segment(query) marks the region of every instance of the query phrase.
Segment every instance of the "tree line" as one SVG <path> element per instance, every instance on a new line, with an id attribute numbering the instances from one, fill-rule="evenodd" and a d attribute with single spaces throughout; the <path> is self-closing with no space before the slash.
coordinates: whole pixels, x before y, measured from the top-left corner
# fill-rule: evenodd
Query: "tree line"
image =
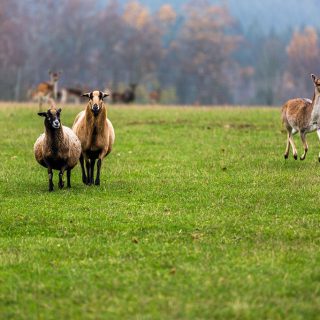
<path id="1" fill-rule="evenodd" d="M 64 71 L 59 86 L 76 86 L 102 89 L 109 88 L 116 91 L 132 84 L 138 84 L 137 96 L 141 103 L 148 102 L 149 92 L 156 90 L 161 92 L 161 102 L 168 103 L 209 105 L 216 104 L 258 104 L 271 105 L 278 104 L 290 97 L 298 96 L 309 97 L 313 87 L 309 77 L 310 73 L 320 73 L 318 31 L 312 26 L 280 33 L 272 32 L 266 35 L 253 25 L 249 30 L 243 31 L 241 24 L 232 17 L 226 5 L 213 5 L 204 0 L 198 0 L 196 6 L 191 2 L 186 5 L 182 12 L 176 12 L 169 3 L 152 12 L 138 1 L 130 1 L 123 5 L 116 0 L 103 1 L 69 0 L 47 0 L 41 1 L 2 0 L 0 15 L 0 100 L 26 100 L 28 90 L 48 78 L 48 69 Z"/>

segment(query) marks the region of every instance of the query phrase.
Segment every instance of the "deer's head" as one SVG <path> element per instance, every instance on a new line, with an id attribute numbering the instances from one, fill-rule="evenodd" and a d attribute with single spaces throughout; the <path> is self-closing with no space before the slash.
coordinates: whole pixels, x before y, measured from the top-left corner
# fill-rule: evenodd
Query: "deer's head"
<path id="1" fill-rule="evenodd" d="M 49 74 L 51 82 L 57 82 L 59 80 L 60 76 L 62 73 L 62 71 L 57 71 L 59 72 L 49 70 Z"/>
<path id="2" fill-rule="evenodd" d="M 311 74 L 311 77 L 313 81 L 315 88 L 320 95 L 320 78 L 319 78 L 313 74 Z"/>

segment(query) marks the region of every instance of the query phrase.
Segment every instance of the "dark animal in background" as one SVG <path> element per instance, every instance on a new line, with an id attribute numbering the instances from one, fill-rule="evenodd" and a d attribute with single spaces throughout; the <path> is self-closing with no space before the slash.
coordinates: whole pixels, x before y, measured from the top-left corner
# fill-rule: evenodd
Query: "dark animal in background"
<path id="1" fill-rule="evenodd" d="M 68 88 L 64 88 L 59 91 L 59 95 L 58 97 L 62 104 L 63 103 L 72 102 L 79 105 L 82 99 L 82 94 L 85 90 L 83 88 L 79 87 L 66 87 Z"/>
<path id="2" fill-rule="evenodd" d="M 134 102 L 136 97 L 135 92 L 137 85 L 135 84 L 130 84 L 129 88 L 125 90 L 122 96 L 122 101 L 127 104 Z"/>
<path id="3" fill-rule="evenodd" d="M 45 118 L 44 122 L 45 132 L 36 141 L 34 145 L 34 152 L 37 162 L 44 167 L 48 169 L 49 187 L 49 191 L 53 191 L 53 170 L 59 170 L 59 187 L 61 190 L 64 186 L 63 177 L 65 171 L 67 171 L 67 187 L 71 188 L 71 171 L 76 165 L 79 160 L 81 153 L 81 144 L 78 138 L 70 128 L 62 126 L 60 118 L 61 110 L 51 105 L 51 108 L 46 112 L 39 112 L 38 115 Z"/>
<path id="4" fill-rule="evenodd" d="M 111 122 L 107 117 L 107 107 L 103 100 L 103 99 L 110 94 L 99 91 L 92 91 L 93 92 L 82 95 L 90 99 L 85 110 L 78 114 L 75 120 L 72 128 L 75 134 L 77 135 L 81 142 L 82 150 L 82 154 L 80 158 L 80 162 L 82 170 L 82 178 L 84 184 L 91 185 L 93 184 L 100 185 L 100 172 L 103 159 L 111 152 L 115 139 L 115 134 L 113 126 Z M 97 172 L 96 179 L 94 182 L 94 170 L 96 159 L 97 161 Z M 84 160 L 86 165 L 86 171 L 84 165 Z"/>
<path id="5" fill-rule="evenodd" d="M 122 101 L 122 94 L 118 92 L 112 92 L 111 98 L 113 103 L 121 103 Z"/>
<path id="6" fill-rule="evenodd" d="M 128 104 L 134 102 L 136 98 L 136 93 L 135 93 L 137 85 L 135 84 L 130 84 L 129 88 L 128 88 L 122 93 L 115 91 L 112 94 L 112 102 L 115 103 L 123 103 Z"/>

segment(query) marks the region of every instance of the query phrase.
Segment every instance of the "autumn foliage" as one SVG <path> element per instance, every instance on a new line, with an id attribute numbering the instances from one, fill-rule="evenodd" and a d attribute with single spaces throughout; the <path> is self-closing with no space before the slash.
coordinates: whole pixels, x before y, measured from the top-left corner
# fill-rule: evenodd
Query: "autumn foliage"
<path id="1" fill-rule="evenodd" d="M 205 0 L 191 1 L 179 12 L 175 11 L 168 1 L 154 12 L 136 0 L 128 1 L 122 6 L 117 0 L 101 1 L 73 0 L 51 0 L 37 1 L 3 0 L 1 4 L 0 17 L 0 99 L 25 99 L 27 91 L 41 81 L 47 80 L 48 69 L 64 70 L 60 86 L 71 86 L 80 85 L 89 88 L 109 88 L 116 90 L 120 87 L 125 87 L 132 83 L 138 83 L 140 102 L 153 91 L 160 91 L 164 102 L 194 104 L 222 104 L 226 103 L 247 104 L 253 103 L 266 104 L 280 103 L 293 95 L 309 96 L 310 90 L 309 73 L 319 73 L 319 44 L 317 31 L 310 27 L 284 35 L 272 34 L 268 35 L 256 34 L 254 28 L 244 31 L 239 24 L 231 15 L 227 5 L 214 5 Z"/>

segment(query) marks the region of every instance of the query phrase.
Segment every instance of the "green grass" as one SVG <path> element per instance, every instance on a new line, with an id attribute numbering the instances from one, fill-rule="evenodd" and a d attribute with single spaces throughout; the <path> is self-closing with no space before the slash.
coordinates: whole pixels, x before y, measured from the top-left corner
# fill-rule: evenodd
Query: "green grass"
<path id="1" fill-rule="evenodd" d="M 55 173 L 55 191 L 49 194 L 46 170 L 36 163 L 33 154 L 33 143 L 43 130 L 43 120 L 36 115 L 37 106 L 2 105 L 0 109 L 0 211 L 0 319 L 318 319 L 320 311 L 320 240 L 319 197 L 320 165 L 317 160 L 319 145 L 315 133 L 308 136 L 310 151 L 305 162 L 283 159 L 286 138 L 281 128 L 279 109 L 234 108 L 196 109 L 192 108 L 110 107 L 109 114 L 116 131 L 116 143 L 113 152 L 103 163 L 101 187 L 87 187 L 82 184 L 79 165 L 72 172 L 72 190 L 57 188 L 57 173 Z M 63 124 L 70 126 L 79 109 L 65 106 L 62 115 Z M 301 141 L 296 137 L 298 151 L 302 151 Z"/>

